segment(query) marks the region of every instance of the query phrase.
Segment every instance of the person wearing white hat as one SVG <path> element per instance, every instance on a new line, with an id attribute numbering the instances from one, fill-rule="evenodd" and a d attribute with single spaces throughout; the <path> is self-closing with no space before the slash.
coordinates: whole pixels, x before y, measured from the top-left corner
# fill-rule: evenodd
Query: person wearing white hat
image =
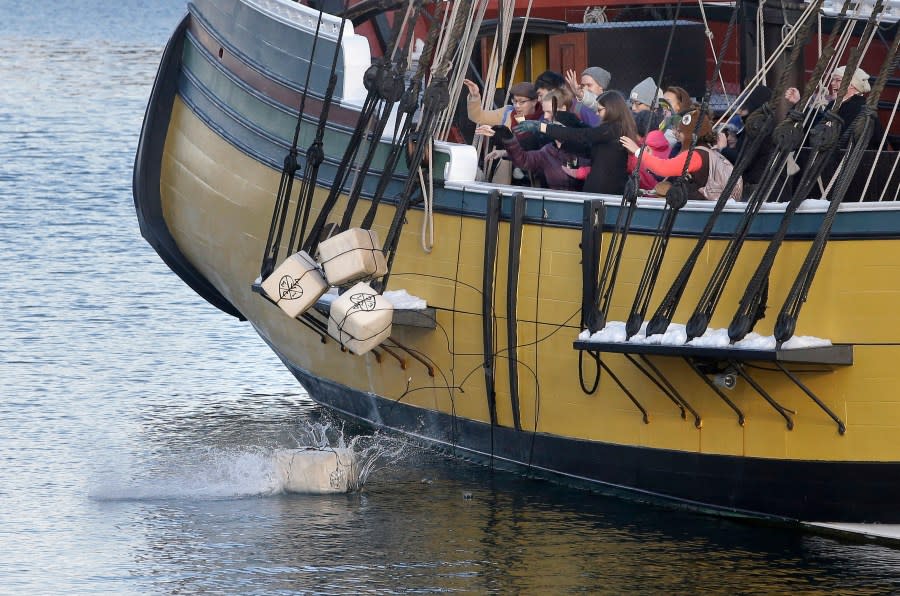
<path id="1" fill-rule="evenodd" d="M 870 77 L 862 68 L 857 68 L 854 73 L 838 108 L 837 114 L 844 122 L 844 130 L 851 125 L 866 105 L 865 94 L 871 92 Z M 846 72 L 846 67 L 842 66 L 835 69 L 832 73 L 829 85 L 829 91 L 833 97 L 824 108 L 826 111 L 832 108 Z M 879 118 L 875 117 L 873 134 L 868 149 L 876 149 L 880 142 L 883 131 Z M 785 92 L 785 99 L 792 104 L 796 104 L 801 98 L 798 88 L 792 87 Z"/>

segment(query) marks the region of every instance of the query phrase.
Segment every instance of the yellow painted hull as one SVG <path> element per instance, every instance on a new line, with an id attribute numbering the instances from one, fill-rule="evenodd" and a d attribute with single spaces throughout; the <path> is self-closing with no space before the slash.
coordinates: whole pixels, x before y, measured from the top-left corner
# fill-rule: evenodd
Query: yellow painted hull
<path id="1" fill-rule="evenodd" d="M 759 372 L 759 380 L 783 406 L 797 413 L 795 429 L 788 431 L 782 418 L 745 383 L 739 383 L 730 395 L 746 414 L 747 423 L 741 428 L 731 410 L 704 387 L 682 361 L 660 362 L 664 373 L 681 381 L 704 421 L 700 429 L 682 419 L 671 402 L 619 354 L 604 357 L 611 368 L 641 397 L 652 418 L 648 426 L 618 387 L 604 378 L 596 395 L 585 395 L 579 386 L 577 352 L 571 347 L 579 331 L 581 257 L 579 230 L 525 225 L 518 302 L 520 379 L 523 426 L 529 430 L 607 442 L 751 457 L 861 461 L 900 461 L 900 441 L 892 440 L 900 428 L 897 363 L 900 351 L 892 342 L 891 330 L 900 328 L 900 310 L 889 307 L 900 299 L 896 240 L 837 242 L 830 244 L 797 332 L 856 345 L 853 366 L 804 374 L 805 383 L 846 422 L 849 431 L 842 437 L 831 420 L 779 372 Z M 413 360 L 405 370 L 393 358 L 358 357 L 342 351 L 335 341 L 321 345 L 319 337 L 251 290 L 265 246 L 273 200 L 273 185 L 280 175 L 225 144 L 184 106 L 177 102 L 165 154 L 162 184 L 166 219 L 182 251 L 256 327 L 263 337 L 296 365 L 353 388 L 418 406 L 483 421 L 489 421 L 482 375 L 481 296 L 484 220 L 456 215 L 435 215 L 435 248 L 428 254 L 420 246 L 422 210 L 411 211 L 401 239 L 389 289 L 405 289 L 437 309 L 437 330 L 397 326 L 394 337 L 432 360 L 440 374 L 434 380 Z M 610 319 L 625 320 L 652 237 L 630 237 Z M 777 304 L 790 285 L 809 244 L 794 241 L 784 247 L 771 280 L 770 301 Z M 749 242 L 721 302 L 734 305 L 766 243 Z M 658 285 L 667 288 L 695 241 L 689 237 L 672 240 Z M 511 426 L 506 365 L 497 366 L 499 422 Z M 697 268 L 696 279 L 708 278 L 725 242 L 712 241 Z M 685 320 L 703 288 L 689 286 L 675 320 Z M 382 209 L 375 227 L 384 236 L 393 210 Z M 726 327 L 731 315 L 723 310 L 712 320 L 711 327 Z M 496 294 L 505 295 L 505 268 L 499 267 Z M 503 300 L 495 305 L 499 329 L 507 315 Z M 502 223 L 499 254 L 503 255 L 509 232 Z M 502 361 L 506 347 L 501 332 L 496 350 Z M 761 334 L 771 334 L 771 318 L 761 321 Z"/>
<path id="2" fill-rule="evenodd" d="M 529 199 L 545 216 L 530 217 L 523 226 L 515 313 L 507 312 L 507 265 L 510 259 L 510 221 L 500 221 L 495 282 L 489 305 L 495 343 L 486 356 L 483 326 L 485 211 L 443 208 L 433 214 L 434 247 L 422 249 L 423 209 L 409 210 L 387 286 L 425 299 L 434 312 L 434 327 L 394 324 L 390 345 L 357 357 L 285 313 L 253 290 L 265 250 L 281 172 L 241 143 L 244 132 L 204 101 L 193 78 L 171 93 L 171 111 L 159 117 L 152 98 L 136 168 L 135 197 L 143 232 L 175 271 L 218 307 L 247 319 L 317 400 L 350 416 L 408 433 L 479 459 L 560 478 L 720 511 L 814 521 L 900 521 L 900 397 L 896 389 L 900 380 L 900 232 L 841 236 L 828 244 L 795 333 L 852 346 L 852 364 L 786 364 L 800 385 L 773 362 L 741 361 L 750 377 L 738 377 L 734 388 L 716 390 L 681 357 L 647 356 L 680 397 L 677 401 L 621 353 L 602 353 L 603 373 L 593 358 L 573 347 L 581 330 L 582 288 L 581 229 L 560 222 L 558 213 L 580 207 L 585 195 Z M 608 320 L 626 320 L 654 238 L 646 228 L 628 235 Z M 709 327 L 725 328 L 769 240 L 758 235 L 747 240 Z M 781 305 L 808 251 L 810 240 L 794 233 L 781 248 L 769 279 L 768 304 Z M 684 323 L 691 314 L 728 241 L 716 237 L 706 244 L 673 321 Z M 697 232 L 672 236 L 656 287 L 658 295 L 668 288 L 697 241 Z M 482 208 L 491 188 L 474 183 L 468 187 L 436 184 L 437 196 L 446 191 Z M 185 46 L 182 59 L 213 87 L 217 75 L 214 51 L 202 62 Z M 394 215 L 393 204 L 382 203 L 373 227 L 384 239 Z M 256 104 L 228 95 L 229 100 L 258 116 L 261 128 L 272 115 Z M 329 189 L 323 184 L 313 194 L 312 219 L 318 215 Z M 701 222 L 708 210 L 689 205 L 681 215 Z M 762 335 L 773 334 L 771 314 L 754 329 Z M 515 320 L 517 346 L 506 345 L 509 319 Z M 329 219 L 338 222 L 347 202 L 342 196 Z M 355 211 L 356 226 L 370 204 L 364 197 Z M 174 66 L 182 49 L 176 44 L 168 60 Z M 486 381 L 485 364 L 493 364 L 493 385 Z M 496 400 L 496 421 L 491 420 L 491 397 Z M 520 429 L 513 416 L 517 399 Z M 587 390 L 598 373 L 597 390 Z"/>

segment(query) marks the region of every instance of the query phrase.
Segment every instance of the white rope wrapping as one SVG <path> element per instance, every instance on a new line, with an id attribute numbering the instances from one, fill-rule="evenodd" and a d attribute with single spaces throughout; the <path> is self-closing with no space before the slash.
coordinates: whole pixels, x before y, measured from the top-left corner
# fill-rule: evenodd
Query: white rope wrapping
<path id="1" fill-rule="evenodd" d="M 428 183 L 426 188 L 426 181 L 421 168 L 419 170 L 418 175 L 423 197 L 423 216 L 421 232 L 421 245 L 425 253 L 429 253 L 433 250 L 434 242 L 433 207 L 434 191 L 434 183 L 433 168 L 431 167 L 433 156 L 433 144 L 429 139 L 429 143 L 426 149 L 427 153 L 427 162 L 429 165 L 429 170 Z"/>
<path id="2" fill-rule="evenodd" d="M 713 41 L 714 36 L 708 23 L 703 1 L 700 0 L 699 6 L 704 26 L 705 34 L 708 40 L 710 46 L 710 50 L 714 60 L 714 64 L 718 65 L 719 61 Z M 724 79 L 721 68 L 719 68 L 718 74 L 721 87 L 727 103 L 730 103 L 725 85 Z"/>

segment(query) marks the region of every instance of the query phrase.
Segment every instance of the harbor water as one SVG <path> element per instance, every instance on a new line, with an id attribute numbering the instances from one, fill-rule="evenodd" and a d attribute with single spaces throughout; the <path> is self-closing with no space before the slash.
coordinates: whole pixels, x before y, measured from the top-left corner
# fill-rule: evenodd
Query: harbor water
<path id="1" fill-rule="evenodd" d="M 736 522 L 607 498 L 456 461 L 333 418 L 315 404 L 248 325 L 217 311 L 184 286 L 140 237 L 131 197 L 131 170 L 145 106 L 164 43 L 186 10 L 182 0 L 19 3 L 0 0 L 0 245 L 2 313 L 0 320 L 0 594 L 121 594 L 462 593 L 755 594 L 883 594 L 900 592 L 900 551 L 877 544 L 848 542 L 787 528 Z M 348 443 L 366 453 L 373 466 L 356 492 L 310 497 L 284 493 L 272 460 L 276 448 Z"/>

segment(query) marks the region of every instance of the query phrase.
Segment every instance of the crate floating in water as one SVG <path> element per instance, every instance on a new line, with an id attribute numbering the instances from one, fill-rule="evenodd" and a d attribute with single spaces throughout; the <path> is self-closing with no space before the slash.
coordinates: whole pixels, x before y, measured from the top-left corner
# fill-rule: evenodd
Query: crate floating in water
<path id="1" fill-rule="evenodd" d="M 355 488 L 358 481 L 355 456 L 351 450 L 346 448 L 323 449 L 311 448 L 285 449 L 276 451 L 275 456 L 276 472 L 281 480 L 283 488 L 286 492 L 313 494 L 345 493 Z"/>
<path id="2" fill-rule="evenodd" d="M 312 307 L 316 302 L 328 289 L 328 284 L 322 275 L 315 261 L 304 250 L 290 256 L 277 267 L 273 273 L 262 282 L 262 288 L 266 295 L 270 298 L 291 317 L 296 317 Z"/>
<path id="3" fill-rule="evenodd" d="M 323 266 L 327 280 L 331 284 L 337 286 L 361 280 L 377 278 L 384 275 L 387 271 L 386 260 L 376 231 L 352 228 L 321 242 L 318 246 L 318 257 Z"/>
<path id="4" fill-rule="evenodd" d="M 376 292 L 367 283 L 359 282 L 332 302 L 330 309 L 328 328 L 329 335 L 354 354 L 361 355 L 369 351 L 390 336 L 393 316 L 393 307 L 389 300 Z"/>

